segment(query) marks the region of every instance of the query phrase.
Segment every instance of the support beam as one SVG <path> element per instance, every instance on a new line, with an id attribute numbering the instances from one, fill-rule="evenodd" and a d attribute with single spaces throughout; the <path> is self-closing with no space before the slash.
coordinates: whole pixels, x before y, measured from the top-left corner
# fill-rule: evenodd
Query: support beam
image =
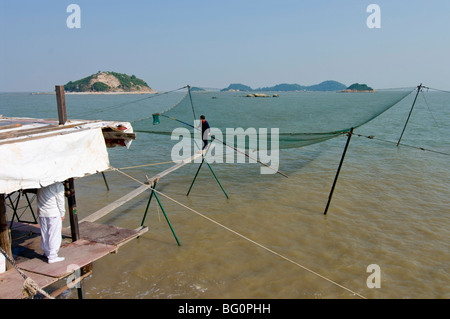
<path id="1" fill-rule="evenodd" d="M 229 198 L 229 197 L 225 190 L 221 184 L 215 173 L 209 163 L 205 160 L 205 161 L 210 169 L 214 177 L 218 183 L 224 193 L 227 198 L 228 200 Z"/>
<path id="2" fill-rule="evenodd" d="M 422 88 L 422 84 L 420 84 L 417 88 L 417 92 L 413 103 L 410 111 L 408 117 L 401 134 L 399 139 L 397 143 L 397 147 L 398 147 L 401 141 L 403 135 L 405 131 L 410 118 L 414 107 L 417 100 L 419 94 Z"/>
<path id="3" fill-rule="evenodd" d="M 150 195 L 146 208 L 141 224 L 141 227 L 144 226 L 145 220 L 148 212 L 149 206 L 150 208 L 151 201 L 153 197 L 155 192 L 154 191 L 155 186 L 156 188 L 157 181 L 154 181 L 151 186 L 153 188 Z"/>
<path id="4" fill-rule="evenodd" d="M 227 198 L 228 199 L 230 198 L 221 184 L 214 171 L 211 166 L 207 161 L 204 154 L 203 156 L 202 156 L 202 161 L 196 173 L 188 191 L 186 196 L 189 196 L 191 190 L 197 177 L 204 162 L 206 162 L 206 163 L 213 175 L 216 180 Z M 211 146 L 212 143 L 210 143 L 207 148 L 206 150 L 202 150 L 202 152 L 204 152 L 206 154 Z M 213 139 L 214 141 L 214 136 Z"/>
<path id="5" fill-rule="evenodd" d="M 202 166 L 205 160 L 203 157 L 201 164 L 200 164 L 198 169 L 191 184 L 189 189 L 186 195 L 187 196 L 189 196 L 191 190 L 197 177 Z"/>
<path id="6" fill-rule="evenodd" d="M 181 245 L 170 222 L 162 205 L 159 199 L 159 198 L 154 190 L 156 188 L 157 180 L 156 180 L 151 184 L 152 186 L 152 190 L 149 198 L 141 225 L 143 228 L 145 221 L 151 202 L 152 198 L 155 197 L 161 209 L 170 228 L 175 239 L 176 239 L 178 246 L 182 246 Z"/>
<path id="7" fill-rule="evenodd" d="M 169 220 L 161 203 L 158 196 L 157 195 L 155 191 L 154 195 L 162 211 L 169 226 L 175 239 L 176 239 L 178 246 L 182 246 L 181 245 L 179 241 L 171 224 Z"/>
<path id="8" fill-rule="evenodd" d="M 79 228 L 78 217 L 77 212 L 75 192 L 74 184 L 74 180 L 75 179 L 71 178 L 67 180 L 66 180 L 64 184 L 65 186 L 65 190 L 66 196 L 68 200 L 69 215 L 70 221 L 70 225 L 72 240 L 73 242 L 78 240 L 80 239 Z"/>
<path id="9" fill-rule="evenodd" d="M 341 169 L 344 161 L 345 157 L 351 138 L 351 137 L 353 134 L 353 129 L 352 127 L 348 134 L 348 137 L 340 163 L 331 189 L 326 207 L 324 213 L 324 215 L 326 215 L 329 208 L 334 191 L 340 172 Z"/>

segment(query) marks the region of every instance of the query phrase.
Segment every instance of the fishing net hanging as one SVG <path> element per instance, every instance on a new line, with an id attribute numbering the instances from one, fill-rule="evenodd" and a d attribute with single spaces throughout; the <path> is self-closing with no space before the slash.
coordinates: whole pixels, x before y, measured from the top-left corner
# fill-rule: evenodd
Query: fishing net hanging
<path id="1" fill-rule="evenodd" d="M 144 122 L 139 124 L 138 130 L 150 133 L 172 135 L 175 129 L 182 127 L 190 129 L 194 138 L 194 132 L 200 116 L 204 114 L 211 127 L 211 133 L 232 147 L 251 149 L 255 147 L 262 149 L 271 145 L 272 129 L 278 129 L 279 149 L 296 148 L 322 142 L 364 125 L 392 107 L 411 93 L 415 88 L 406 89 L 391 89 L 360 93 L 346 92 L 285 92 L 265 97 L 254 97 L 245 92 L 189 91 L 182 97 L 178 91 L 179 102 L 162 107 Z M 260 144 L 260 137 L 266 128 L 267 140 Z M 227 132 L 233 132 L 234 140 L 227 139 Z M 244 139 L 246 144 L 241 144 Z"/>

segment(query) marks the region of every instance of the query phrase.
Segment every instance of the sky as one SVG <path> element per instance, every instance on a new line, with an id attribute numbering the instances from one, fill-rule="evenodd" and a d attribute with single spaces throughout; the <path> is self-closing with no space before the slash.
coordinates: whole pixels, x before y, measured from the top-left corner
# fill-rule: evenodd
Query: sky
<path id="1" fill-rule="evenodd" d="M 335 80 L 347 85 L 363 83 L 378 89 L 385 88 L 414 87 L 422 83 L 428 87 L 450 90 L 450 0 L 419 1 L 415 0 L 279 0 L 275 1 L 261 0 L 163 0 L 0 0 L 0 92 L 21 92 L 54 91 L 54 86 L 80 79 L 100 71 L 112 71 L 134 75 L 146 81 L 156 91 L 167 91 L 188 85 L 211 88 L 224 88 L 233 83 L 241 83 L 256 88 L 285 83 L 312 85 L 328 80 Z M 369 28 L 367 20 L 374 12 L 366 12 L 370 4 L 378 4 L 380 28 Z M 80 28 L 68 28 L 67 19 L 75 12 L 66 10 L 70 4 L 78 4 Z"/>

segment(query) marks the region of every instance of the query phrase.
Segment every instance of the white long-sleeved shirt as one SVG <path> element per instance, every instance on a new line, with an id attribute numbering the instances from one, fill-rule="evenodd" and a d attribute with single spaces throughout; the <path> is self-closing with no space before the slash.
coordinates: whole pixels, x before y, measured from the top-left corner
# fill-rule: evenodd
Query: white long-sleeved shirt
<path id="1" fill-rule="evenodd" d="M 38 213 L 39 217 L 65 217 L 65 209 L 64 188 L 63 183 L 58 182 L 42 188 L 37 190 L 37 205 Z"/>

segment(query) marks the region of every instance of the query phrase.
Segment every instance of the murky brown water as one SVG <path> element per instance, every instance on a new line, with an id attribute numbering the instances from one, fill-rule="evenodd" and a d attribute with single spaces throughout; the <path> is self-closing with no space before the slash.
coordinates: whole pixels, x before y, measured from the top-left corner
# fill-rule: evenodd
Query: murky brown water
<path id="1" fill-rule="evenodd" d="M 335 283 L 368 298 L 450 298 L 449 277 L 450 200 L 448 158 L 420 151 L 375 144 L 367 149 L 367 143 L 355 138 L 349 149 L 328 214 L 323 213 L 345 139 L 335 140 L 318 147 L 306 148 L 307 155 L 302 155 L 302 150 L 286 151 L 284 161 L 299 161 L 301 170 L 288 170 L 289 179 L 276 175 L 259 175 L 258 165 L 212 165 L 231 199 L 226 198 L 206 166 L 202 170 L 189 197 L 185 195 L 198 166 L 193 164 L 157 184 L 159 190 L 206 216 L 270 250 L 265 249 L 160 196 L 175 232 L 181 243 L 179 248 L 155 200 L 147 218 L 148 232 L 120 249 L 118 254 L 108 256 L 95 263 L 93 276 L 85 282 L 87 298 L 359 298 Z M 106 192 L 101 176 L 93 176 L 77 182 L 78 205 L 81 219 L 85 211 L 94 211 L 138 185 L 115 171 L 106 174 L 111 190 Z M 102 222 L 134 228 L 140 225 L 149 193 L 145 194 L 104 218 Z M 382 287 L 369 289 L 366 282 L 370 274 L 366 268 L 373 263 L 380 266 Z M 145 170 L 128 172 L 136 177 L 143 176 Z M 326 277 L 329 281 L 300 267 L 295 263 Z M 162 167 L 151 167 L 152 172 L 162 171 Z"/>
<path id="2" fill-rule="evenodd" d="M 160 191 L 220 224 L 216 224 L 162 196 L 161 200 L 181 245 L 177 244 L 163 215 L 154 199 L 146 223 L 149 232 L 120 248 L 119 252 L 95 262 L 93 275 L 85 281 L 86 298 L 358 298 L 350 290 L 368 298 L 450 298 L 450 292 L 450 199 L 450 183 L 449 156 L 364 138 L 355 136 L 351 142 L 328 214 L 323 213 L 345 143 L 345 137 L 298 149 L 281 150 L 280 168 L 289 178 L 278 175 L 260 175 L 259 164 L 212 164 L 213 168 L 231 199 L 226 198 L 206 166 L 202 169 L 189 197 L 185 195 L 199 164 L 188 165 L 161 180 L 157 185 Z M 444 94 L 436 100 L 429 96 L 430 109 L 418 103 L 403 139 L 403 143 L 438 150 L 449 155 L 448 96 Z M 117 172 L 106 172 L 110 188 L 108 192 L 100 174 L 76 180 L 77 205 L 80 220 L 139 186 L 136 182 Z M 118 168 L 170 160 L 170 148 L 163 149 L 158 136 L 141 133 L 129 149 L 109 149 L 111 165 Z M 54 113 L 54 96 L 2 95 L 2 113 L 11 116 L 28 116 L 51 117 Z M 411 105 L 410 98 L 355 132 L 394 141 L 398 138 Z M 98 221 L 124 227 L 136 228 L 140 225 L 149 196 L 146 192 Z M 76 118 L 92 106 L 117 104 L 120 97 L 71 97 L 66 98 L 71 116 Z M 126 170 L 129 174 L 142 181 L 171 166 L 167 164 Z M 367 288 L 367 266 L 377 264 L 381 270 L 381 288 Z M 112 113 L 102 113 L 102 119 L 127 119 L 128 111 L 115 109 Z M 78 298 L 75 289 L 62 294 L 62 298 Z M 132 114 L 136 119 L 152 113 L 144 108 L 141 114 Z"/>

